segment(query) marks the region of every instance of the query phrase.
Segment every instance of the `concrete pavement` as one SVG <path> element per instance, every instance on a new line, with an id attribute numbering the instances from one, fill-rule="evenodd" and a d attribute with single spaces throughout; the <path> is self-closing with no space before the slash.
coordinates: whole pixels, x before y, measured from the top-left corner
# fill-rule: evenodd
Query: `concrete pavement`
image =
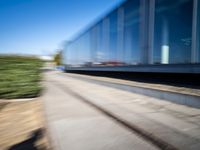
<path id="1" fill-rule="evenodd" d="M 47 89 L 43 98 L 44 100 L 45 109 L 50 135 L 53 143 L 52 143 L 55 150 L 109 150 L 133 150 L 131 149 L 140 150 L 153 150 L 157 149 L 155 146 L 145 141 L 136 135 L 132 134 L 131 132 L 117 124 L 112 120 L 101 114 L 100 112 L 78 100 L 72 96 L 62 90 L 50 81 L 46 82 Z"/>
<path id="2" fill-rule="evenodd" d="M 72 94 L 70 94 L 69 90 L 73 91 L 82 97 L 86 99 L 96 106 L 98 106 L 108 112 L 112 113 L 114 116 L 127 122 L 131 125 L 140 128 L 150 135 L 168 143 L 178 149 L 199 149 L 200 145 L 200 110 L 181 105 L 179 105 L 154 98 L 124 91 L 87 82 L 75 79 L 65 74 L 61 76 L 59 72 L 46 73 L 46 79 L 45 84 L 47 88 L 43 97 L 47 119 L 49 125 L 49 129 L 55 148 L 63 150 L 66 149 L 88 149 L 121 149 L 125 150 L 134 149 L 159 149 L 157 147 L 147 140 L 138 136 L 120 124 L 111 119 L 86 103 L 82 101 Z"/>

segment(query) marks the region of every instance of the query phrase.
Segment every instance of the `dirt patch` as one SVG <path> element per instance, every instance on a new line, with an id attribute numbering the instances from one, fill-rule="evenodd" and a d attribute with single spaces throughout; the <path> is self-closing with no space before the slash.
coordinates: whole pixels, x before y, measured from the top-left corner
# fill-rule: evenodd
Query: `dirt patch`
<path id="1" fill-rule="evenodd" d="M 18 147 L 22 148 L 29 150 L 31 146 L 35 148 L 35 150 L 49 150 L 50 148 L 45 131 L 43 114 L 42 109 L 42 104 L 40 100 L 32 100 L 34 101 L 20 102 L 0 102 L 0 150 L 6 150 L 11 148 L 12 146 L 12 150 L 17 150 Z"/>

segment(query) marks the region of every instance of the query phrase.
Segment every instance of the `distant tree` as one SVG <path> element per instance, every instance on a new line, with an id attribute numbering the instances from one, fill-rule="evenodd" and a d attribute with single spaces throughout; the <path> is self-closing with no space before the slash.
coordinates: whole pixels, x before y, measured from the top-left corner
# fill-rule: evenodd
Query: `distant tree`
<path id="1" fill-rule="evenodd" d="M 62 63 L 61 64 L 62 60 L 61 61 L 62 57 L 62 51 L 60 50 L 55 54 L 54 59 L 54 61 L 57 66 L 61 65 Z"/>

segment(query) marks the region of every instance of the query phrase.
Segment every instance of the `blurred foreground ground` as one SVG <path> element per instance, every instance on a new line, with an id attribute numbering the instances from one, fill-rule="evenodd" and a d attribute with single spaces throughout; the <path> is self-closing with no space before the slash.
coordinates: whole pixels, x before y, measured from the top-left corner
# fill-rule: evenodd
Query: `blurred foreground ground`
<path id="1" fill-rule="evenodd" d="M 10 148 L 10 147 L 27 140 L 31 136 L 29 135 L 33 133 L 32 132 L 42 128 L 43 129 L 45 129 L 44 119 L 41 100 L 33 100 L 31 101 L 13 102 L 7 101 L 9 102 L 0 102 L 0 150 L 6 150 Z M 39 150 L 48 150 L 51 148 L 50 147 L 47 141 L 47 137 L 45 131 L 44 132 L 44 136 L 36 142 L 36 149 Z M 25 143 L 21 144 L 28 150 L 32 150 L 31 148 L 27 148 L 27 146 L 30 147 L 30 143 Z M 26 150 L 22 148 L 21 148 L 20 150 Z"/>

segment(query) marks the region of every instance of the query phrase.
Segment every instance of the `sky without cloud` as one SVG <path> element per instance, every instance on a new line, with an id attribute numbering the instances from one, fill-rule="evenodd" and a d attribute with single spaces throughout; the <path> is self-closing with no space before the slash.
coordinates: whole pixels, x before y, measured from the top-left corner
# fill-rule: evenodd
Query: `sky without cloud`
<path id="1" fill-rule="evenodd" d="M 50 54 L 57 49 L 61 47 L 63 41 L 68 40 L 83 29 L 85 27 L 114 6 L 123 0 L 0 0 L 0 53 L 5 53 L 9 54 L 12 53 L 23 54 L 46 55 Z"/>

